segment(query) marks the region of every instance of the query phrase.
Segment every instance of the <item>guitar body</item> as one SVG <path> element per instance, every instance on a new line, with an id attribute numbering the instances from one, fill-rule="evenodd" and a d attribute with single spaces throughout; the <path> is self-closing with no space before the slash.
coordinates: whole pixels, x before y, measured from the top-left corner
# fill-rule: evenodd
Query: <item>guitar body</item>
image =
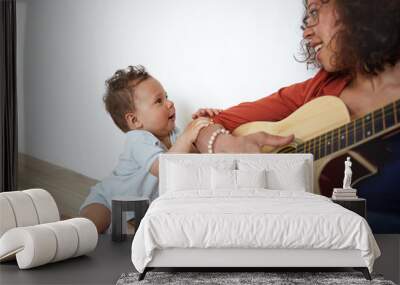
<path id="1" fill-rule="evenodd" d="M 232 134 L 236 136 L 243 136 L 262 131 L 272 134 L 286 136 L 291 134 L 295 134 L 295 142 L 283 149 L 290 148 L 290 145 L 294 147 L 298 144 L 325 133 L 326 132 L 332 130 L 350 122 L 350 116 L 346 106 L 339 98 L 332 96 L 322 96 L 311 101 L 301 107 L 286 118 L 278 122 L 253 122 L 244 124 L 235 129 Z M 265 153 L 276 152 L 283 152 L 282 148 L 278 149 L 274 149 L 268 146 L 264 146 L 261 151 Z"/>
<path id="2" fill-rule="evenodd" d="M 350 122 L 350 116 L 346 106 L 341 99 L 333 96 L 322 96 L 311 101 L 301 107 L 286 118 L 278 122 L 253 122 L 244 124 L 235 129 L 232 134 L 236 136 L 243 136 L 262 131 L 275 135 L 288 136 L 286 135 L 295 134 L 295 141 L 286 146 L 278 148 L 274 148 L 267 146 L 262 147 L 262 153 L 280 153 L 295 152 L 297 146 L 304 142 L 321 135 L 327 132 L 338 128 Z M 321 194 L 330 197 L 334 187 L 342 187 L 344 162 L 346 156 L 352 156 L 354 173 L 353 178 L 353 184 L 375 173 L 377 169 L 372 166 L 361 156 L 355 152 L 351 153 L 348 148 L 333 153 L 314 160 L 314 193 Z M 312 152 L 305 149 L 305 152 Z"/>

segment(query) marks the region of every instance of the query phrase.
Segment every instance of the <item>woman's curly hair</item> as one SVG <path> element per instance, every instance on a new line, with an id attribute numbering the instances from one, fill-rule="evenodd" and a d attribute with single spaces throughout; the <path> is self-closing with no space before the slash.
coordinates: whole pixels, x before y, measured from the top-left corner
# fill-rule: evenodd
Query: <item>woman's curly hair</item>
<path id="1" fill-rule="evenodd" d="M 348 73 L 353 75 L 358 72 L 369 75 L 376 75 L 385 69 L 386 65 L 394 66 L 400 59 L 400 0 L 321 0 L 322 5 L 327 2 L 334 1 L 343 28 L 336 33 L 337 47 L 336 53 L 332 61 L 335 64 L 338 71 Z M 306 40 L 302 40 L 301 45 L 304 58 L 301 62 L 305 62 L 309 65 L 319 67 L 314 49 L 309 46 Z M 307 18 L 305 12 L 303 20 L 303 30 L 306 23 Z M 304 0 L 305 8 L 308 1 Z"/>

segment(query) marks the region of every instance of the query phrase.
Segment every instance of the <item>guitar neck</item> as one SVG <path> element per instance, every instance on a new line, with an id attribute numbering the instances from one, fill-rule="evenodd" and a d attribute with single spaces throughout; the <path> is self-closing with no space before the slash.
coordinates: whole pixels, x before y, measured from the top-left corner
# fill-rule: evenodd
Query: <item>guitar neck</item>
<path id="1" fill-rule="evenodd" d="M 314 156 L 314 161 L 333 153 L 352 146 L 364 143 L 377 136 L 382 135 L 393 130 L 400 126 L 400 99 L 394 102 L 389 104 L 347 124 L 298 145 L 293 151 L 297 153 L 312 153 Z"/>

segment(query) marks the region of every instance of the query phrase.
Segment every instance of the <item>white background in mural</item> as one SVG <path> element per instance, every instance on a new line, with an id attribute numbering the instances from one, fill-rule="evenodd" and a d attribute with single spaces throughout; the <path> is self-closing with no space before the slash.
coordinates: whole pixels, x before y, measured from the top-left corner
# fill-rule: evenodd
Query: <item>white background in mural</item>
<path id="1" fill-rule="evenodd" d="M 225 108 L 246 101 L 252 101 L 267 95 L 284 86 L 309 78 L 316 71 L 307 71 L 305 64 L 297 63 L 293 56 L 298 55 L 301 36 L 300 24 L 303 12 L 302 1 L 285 0 L 277 1 L 253 0 L 148 0 L 144 1 L 132 0 L 107 1 L 103 0 L 42 0 L 28 1 L 18 0 L 17 4 L 18 28 L 18 90 L 20 151 L 100 180 L 111 172 L 123 147 L 124 135 L 114 124 L 105 111 L 102 100 L 105 79 L 111 76 L 116 69 L 131 65 L 142 64 L 157 78 L 161 81 L 177 108 L 177 125 L 182 128 L 189 122 L 191 113 L 201 107 Z"/>

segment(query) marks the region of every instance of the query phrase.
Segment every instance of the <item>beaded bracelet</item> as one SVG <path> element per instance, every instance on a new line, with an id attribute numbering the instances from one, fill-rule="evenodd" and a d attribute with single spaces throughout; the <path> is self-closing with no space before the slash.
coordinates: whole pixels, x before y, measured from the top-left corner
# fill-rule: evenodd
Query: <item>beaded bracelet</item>
<path id="1" fill-rule="evenodd" d="M 217 136 L 220 134 L 229 134 L 229 131 L 223 128 L 220 128 L 213 132 L 213 133 L 210 138 L 208 142 L 208 153 L 212 154 L 213 152 L 213 145 Z"/>

